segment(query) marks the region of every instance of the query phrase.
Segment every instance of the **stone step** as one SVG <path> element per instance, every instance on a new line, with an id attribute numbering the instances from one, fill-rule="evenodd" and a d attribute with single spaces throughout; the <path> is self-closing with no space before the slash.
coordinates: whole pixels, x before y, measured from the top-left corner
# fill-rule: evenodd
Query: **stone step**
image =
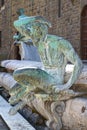
<path id="1" fill-rule="evenodd" d="M 6 90 L 8 90 L 14 86 L 17 82 L 16 82 L 10 73 L 2 72 L 0 72 L 0 86 L 2 86 L 6 88 Z"/>
<path id="2" fill-rule="evenodd" d="M 42 62 L 31 61 L 25 60 L 5 60 L 1 62 L 1 66 L 6 68 L 10 70 L 14 70 L 20 68 L 34 68 L 32 67 L 36 68 L 40 68 L 43 69 L 44 67 Z"/>
<path id="3" fill-rule="evenodd" d="M 26 121 L 18 112 L 17 114 L 13 116 L 9 115 L 9 113 L 8 113 L 11 107 L 12 109 L 12 106 L 8 105 L 10 104 L 6 102 L 8 101 L 5 101 L 0 95 L 0 114 L 10 129 L 11 130 L 35 130 L 35 128 L 34 128 L 30 125 L 28 121 Z"/>

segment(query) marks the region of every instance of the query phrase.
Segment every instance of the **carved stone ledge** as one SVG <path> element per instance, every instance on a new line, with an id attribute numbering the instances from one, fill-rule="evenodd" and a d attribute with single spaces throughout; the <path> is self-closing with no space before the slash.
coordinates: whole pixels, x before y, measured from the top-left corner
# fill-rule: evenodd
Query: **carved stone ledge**
<path id="1" fill-rule="evenodd" d="M 46 125 L 53 130 L 60 130 L 62 127 L 62 121 L 61 121 L 63 113 L 65 109 L 65 105 L 64 102 L 60 102 L 56 101 L 58 102 L 50 101 L 44 101 L 40 99 L 34 99 L 32 102 L 32 107 L 34 107 L 36 111 L 40 113 L 46 120 Z"/>

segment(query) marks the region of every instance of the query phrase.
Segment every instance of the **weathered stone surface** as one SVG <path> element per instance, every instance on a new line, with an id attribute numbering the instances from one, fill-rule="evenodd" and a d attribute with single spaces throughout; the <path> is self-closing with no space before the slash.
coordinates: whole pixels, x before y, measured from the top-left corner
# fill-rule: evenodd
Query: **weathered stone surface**
<path id="1" fill-rule="evenodd" d="M 72 99 L 66 102 L 66 106 L 65 111 L 63 114 L 62 120 L 63 122 L 64 130 L 87 130 L 87 99 L 85 98 L 74 98 L 76 99 Z"/>
<path id="2" fill-rule="evenodd" d="M 13 107 L 9 106 L 11 105 L 9 104 L 0 96 L 0 114 L 5 121 L 8 126 L 9 126 L 10 130 L 36 130 L 28 123 L 30 122 L 28 122 L 18 113 L 14 116 L 10 116 L 8 113 L 9 109 Z"/>

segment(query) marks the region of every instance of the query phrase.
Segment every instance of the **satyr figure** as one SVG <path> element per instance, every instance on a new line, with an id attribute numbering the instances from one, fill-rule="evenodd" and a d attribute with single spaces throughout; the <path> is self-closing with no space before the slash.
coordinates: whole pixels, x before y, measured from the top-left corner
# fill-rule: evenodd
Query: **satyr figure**
<path id="1" fill-rule="evenodd" d="M 54 98 L 56 95 L 56 100 L 60 100 L 62 99 L 58 98 L 58 95 L 63 92 L 67 92 L 68 90 L 73 84 L 77 79 L 81 72 L 82 68 L 82 63 L 79 57 L 74 50 L 70 43 L 66 40 L 61 37 L 54 35 L 48 34 L 48 27 L 52 26 L 51 25 L 47 20 L 40 16 L 35 16 L 29 17 L 25 15 L 24 16 L 24 12 L 21 8 L 18 12 L 19 16 L 19 20 L 15 21 L 14 24 L 15 27 L 19 33 L 19 35 L 14 37 L 14 38 L 20 42 L 23 41 L 28 41 L 30 38 L 32 41 L 34 46 L 36 46 L 40 55 L 42 61 L 44 65 L 44 67 L 43 69 L 37 68 L 33 68 L 21 69 L 17 70 L 13 73 L 14 79 L 18 82 L 17 86 L 15 86 L 10 90 L 10 94 L 13 96 L 9 99 L 10 103 L 14 103 L 17 101 L 18 101 L 28 94 L 33 93 L 34 93 L 34 97 L 36 93 L 40 93 L 41 95 L 44 93 L 48 95 L 47 99 L 51 97 Z M 74 68 L 71 76 L 67 83 L 64 83 L 64 80 L 65 68 L 68 62 L 71 62 L 74 66 Z M 73 94 L 73 91 L 70 91 L 70 93 L 72 92 Z M 44 98 L 42 95 L 43 100 L 44 100 Z"/>
<path id="2" fill-rule="evenodd" d="M 63 101 L 79 95 L 79 96 L 83 93 L 75 92 L 74 91 L 69 89 L 77 79 L 81 72 L 82 68 L 82 62 L 70 43 L 70 42 L 61 37 L 55 35 L 49 34 L 48 33 L 48 28 L 51 27 L 51 23 L 44 18 L 40 16 L 33 16 L 27 17 L 29 16 L 24 15 L 24 10 L 20 8 L 17 12 L 19 16 L 19 19 L 14 22 L 14 25 L 18 32 L 14 37 L 16 41 L 15 43 L 19 45 L 22 42 L 27 43 L 27 41 L 31 40 L 33 45 L 33 46 L 37 47 L 41 60 L 42 63 L 43 61 L 44 67 L 40 68 L 35 67 L 33 68 L 24 68 L 18 69 L 14 71 L 13 76 L 17 83 L 11 90 L 10 88 L 10 92 L 11 98 L 10 96 L 9 102 L 12 104 L 18 103 L 17 105 L 10 110 L 10 114 L 14 114 L 20 109 L 29 101 L 33 104 L 37 111 L 45 117 L 47 117 L 47 126 L 56 130 L 60 130 L 62 127 L 61 116 L 64 111 L 65 105 Z M 73 72 L 72 73 L 68 81 L 65 84 L 64 79 L 65 69 L 68 62 L 71 62 L 74 66 Z M 38 99 L 38 97 L 40 99 L 40 103 Z M 36 103 L 35 101 L 36 98 Z M 39 103 L 39 108 L 38 106 Z M 43 110 L 44 112 L 41 111 Z"/>

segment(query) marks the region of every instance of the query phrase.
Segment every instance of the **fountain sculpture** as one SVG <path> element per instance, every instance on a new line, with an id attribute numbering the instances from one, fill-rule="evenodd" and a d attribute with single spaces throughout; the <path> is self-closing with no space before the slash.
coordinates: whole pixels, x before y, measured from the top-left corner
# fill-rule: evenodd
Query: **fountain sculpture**
<path id="1" fill-rule="evenodd" d="M 36 66 L 34 67 L 28 67 L 17 69 L 13 72 L 13 76 L 16 81 L 16 84 L 11 88 L 9 92 L 11 96 L 9 100 L 10 103 L 13 104 L 17 103 L 9 112 L 10 114 L 14 114 L 26 104 L 28 103 L 29 106 L 39 112 L 47 121 L 46 120 L 46 125 L 53 130 L 59 130 L 63 127 L 64 119 L 63 121 L 64 113 L 66 110 L 66 101 L 77 97 L 85 94 L 85 92 L 76 92 L 69 88 L 71 88 L 71 87 L 75 82 L 79 76 L 82 70 L 83 65 L 82 62 L 70 43 L 70 42 L 61 37 L 55 35 L 49 34 L 48 33 L 48 28 L 51 27 L 51 23 L 44 18 L 40 16 L 31 16 L 29 17 L 24 14 L 24 10 L 23 9 L 19 9 L 18 11 L 19 19 L 15 21 L 14 22 L 14 27 L 17 29 L 18 33 L 14 35 L 15 43 L 15 45 L 19 45 L 23 43 L 23 42 L 29 46 L 28 40 L 29 42 L 29 39 L 32 43 L 33 47 L 37 47 L 40 56 L 38 61 L 36 62 L 40 62 L 43 64 L 41 68 Z M 74 66 L 72 73 L 70 77 L 67 82 L 64 82 L 65 69 L 68 62 L 72 63 Z"/>

